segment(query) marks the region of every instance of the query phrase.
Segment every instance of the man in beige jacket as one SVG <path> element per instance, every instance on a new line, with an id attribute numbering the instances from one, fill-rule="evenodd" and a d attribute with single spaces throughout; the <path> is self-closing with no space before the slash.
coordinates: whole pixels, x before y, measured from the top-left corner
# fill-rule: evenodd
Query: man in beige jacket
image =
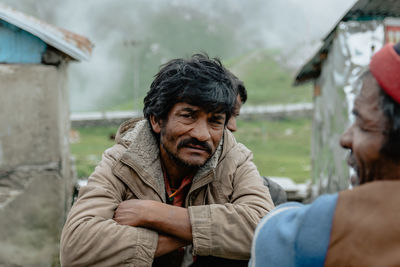
<path id="1" fill-rule="evenodd" d="M 61 262 L 64 266 L 246 266 L 250 255 L 250 248 L 254 230 L 258 222 L 273 206 L 268 190 L 264 185 L 252 160 L 252 153 L 241 144 L 237 143 L 226 125 L 232 113 L 236 95 L 229 77 L 220 62 L 205 55 L 195 55 L 188 59 L 176 59 L 165 64 L 156 76 L 144 101 L 145 120 L 132 120 L 121 125 L 116 137 L 117 144 L 105 151 L 103 158 L 88 181 L 88 185 L 81 189 L 77 201 L 71 209 L 61 237 Z"/>

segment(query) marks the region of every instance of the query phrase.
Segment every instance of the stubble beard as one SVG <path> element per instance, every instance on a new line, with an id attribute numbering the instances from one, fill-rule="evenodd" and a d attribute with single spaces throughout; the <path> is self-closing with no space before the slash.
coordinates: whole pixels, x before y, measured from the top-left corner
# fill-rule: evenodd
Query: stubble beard
<path id="1" fill-rule="evenodd" d="M 353 168 L 356 174 L 356 181 L 352 181 L 355 182 L 354 186 L 358 186 L 367 183 L 375 181 L 384 179 L 384 176 L 382 172 L 382 166 L 384 166 L 384 161 L 380 160 L 377 160 L 369 162 L 368 165 L 363 162 L 357 162 L 352 153 L 350 156 L 351 157 L 350 161 L 352 164 L 348 166 L 352 168 Z"/>

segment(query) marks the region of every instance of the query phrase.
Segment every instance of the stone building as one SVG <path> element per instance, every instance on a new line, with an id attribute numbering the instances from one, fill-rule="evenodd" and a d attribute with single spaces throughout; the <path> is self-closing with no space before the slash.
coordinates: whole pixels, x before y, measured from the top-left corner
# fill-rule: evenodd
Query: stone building
<path id="1" fill-rule="evenodd" d="M 70 61 L 87 60 L 91 54 L 92 44 L 87 38 L 53 26 L 3 5 L 0 5 L 0 206 L 0 266 L 51 266 L 58 263 L 58 240 L 62 225 L 71 202 L 71 193 L 73 182 L 69 152 L 68 134 L 69 130 L 69 100 L 67 84 L 67 68 Z"/>
<path id="2" fill-rule="evenodd" d="M 357 79 L 368 66 L 371 56 L 387 42 L 393 42 L 400 41 L 400 1 L 394 0 L 359 0 L 342 18 L 322 41 L 318 51 L 300 70 L 295 81 L 297 85 L 310 80 L 314 80 L 314 107 L 312 137 L 312 168 L 313 192 L 314 196 L 324 193 L 330 193 L 349 188 L 349 174 L 351 173 L 345 161 L 347 152 L 339 146 L 339 140 L 342 133 L 352 121 L 352 107 L 355 96 L 360 88 Z"/>

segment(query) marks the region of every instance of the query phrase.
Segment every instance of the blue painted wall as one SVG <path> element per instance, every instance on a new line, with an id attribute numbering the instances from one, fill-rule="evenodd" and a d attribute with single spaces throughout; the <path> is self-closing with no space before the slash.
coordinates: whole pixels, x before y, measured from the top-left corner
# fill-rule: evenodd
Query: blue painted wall
<path id="1" fill-rule="evenodd" d="M 41 62 L 42 54 L 46 51 L 47 44 L 40 39 L 33 35 L 13 25 L 6 22 L 7 21 L 0 20 L 0 63 L 13 63 L 20 64 L 27 63 L 40 64 Z"/>

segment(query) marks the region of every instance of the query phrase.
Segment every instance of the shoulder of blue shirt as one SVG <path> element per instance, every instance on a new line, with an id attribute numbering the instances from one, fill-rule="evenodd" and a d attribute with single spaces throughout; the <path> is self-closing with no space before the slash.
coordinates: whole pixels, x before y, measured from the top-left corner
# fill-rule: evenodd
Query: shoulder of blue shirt
<path id="1" fill-rule="evenodd" d="M 262 219 L 256 229 L 252 246 L 250 266 L 323 266 L 328 248 L 334 213 L 338 197 L 338 194 L 324 195 L 318 198 L 311 204 L 303 204 L 296 202 L 288 202 L 280 205 L 273 210 Z"/>

